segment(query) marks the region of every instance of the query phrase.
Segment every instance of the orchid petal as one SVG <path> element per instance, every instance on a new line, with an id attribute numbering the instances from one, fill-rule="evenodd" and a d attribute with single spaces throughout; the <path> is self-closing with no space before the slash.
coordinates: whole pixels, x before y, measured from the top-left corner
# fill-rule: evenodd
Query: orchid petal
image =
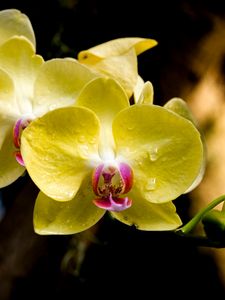
<path id="1" fill-rule="evenodd" d="M 141 93 L 144 85 L 144 81 L 140 75 L 138 75 L 137 79 L 136 84 L 133 91 L 134 103 L 137 103 Z"/>
<path id="2" fill-rule="evenodd" d="M 132 206 L 129 208 L 120 212 L 110 212 L 113 217 L 124 223 L 128 225 L 135 225 L 137 229 L 144 230 L 160 231 L 167 230 L 173 230 L 179 227 L 182 223 L 177 213 L 176 212 L 176 208 L 172 202 L 172 201 L 165 203 L 157 204 L 146 201 L 138 191 L 132 190 L 128 195 L 132 200 Z"/>
<path id="3" fill-rule="evenodd" d="M 196 127 L 197 127 L 197 123 L 188 106 L 186 102 L 180 98 L 173 98 L 167 102 L 164 106 L 165 108 L 170 110 L 192 122 L 195 126 Z M 203 159 L 202 165 L 200 169 L 199 173 L 192 185 L 184 192 L 187 193 L 191 191 L 199 185 L 199 184 L 202 180 L 205 172 L 206 164 L 206 147 L 205 142 L 203 136 L 201 136 L 202 141 L 204 149 L 203 156 L 204 156 Z"/>
<path id="4" fill-rule="evenodd" d="M 161 107 L 153 105 L 146 105 L 135 105 L 120 112 L 116 117 L 113 124 L 113 131 L 117 152 L 117 157 L 130 165 L 134 173 L 134 185 L 147 200 L 154 203 L 160 203 L 167 202 L 176 198 L 187 190 L 192 184 L 198 175 L 203 161 L 203 147 L 199 133 L 191 122 Z"/>
<path id="5" fill-rule="evenodd" d="M 79 93 L 86 83 L 95 78 L 100 76 L 95 73 L 85 66 L 81 64 L 74 59 L 65 59 L 53 59 L 45 63 L 41 68 L 34 85 L 34 100 L 33 104 L 35 115 L 41 115 L 47 111 L 55 109 L 61 107 L 68 106 L 74 104 Z"/>
<path id="6" fill-rule="evenodd" d="M 96 46 L 84 51 L 81 51 L 78 55 L 78 60 L 82 63 L 86 64 L 94 69 L 101 74 L 103 74 L 115 79 L 120 83 L 125 90 L 129 98 L 130 98 L 134 90 L 137 83 L 138 78 L 137 63 L 137 56 L 143 52 L 157 45 L 156 41 L 151 39 L 139 38 L 121 38 L 110 41 Z"/>
<path id="7" fill-rule="evenodd" d="M 71 201 L 63 202 L 56 201 L 48 197 L 40 191 L 36 201 L 34 211 L 34 226 L 35 232 L 42 235 L 49 234 L 72 234 L 80 232 L 85 230 L 92 226 L 100 220 L 106 211 L 97 207 L 93 204 L 92 200 L 94 196 L 92 191 L 90 179 L 91 174 L 88 181 L 86 178 L 76 195 Z"/>
<path id="8" fill-rule="evenodd" d="M 7 72 L 14 84 L 16 97 L 17 97 L 17 104 L 19 108 L 20 114 L 27 114 L 32 113 L 32 109 L 31 100 L 33 96 L 33 84 L 43 60 L 39 55 L 35 55 L 33 45 L 26 39 L 22 37 L 14 37 L 3 44 L 0 48 L 0 68 Z M 16 111 L 17 107 L 13 110 Z"/>
<path id="9" fill-rule="evenodd" d="M 97 78 L 88 83 L 81 92 L 77 100 L 76 105 L 83 106 L 93 110 L 100 120 L 101 124 L 105 126 L 111 126 L 113 120 L 118 112 L 125 108 L 129 107 L 129 101 L 124 91 L 118 83 L 114 80 L 110 78 Z"/>
<path id="10" fill-rule="evenodd" d="M 175 113 L 181 116 L 190 121 L 196 126 L 196 120 L 194 120 L 194 117 L 191 112 L 187 104 L 183 99 L 176 97 L 175 97 L 171 99 L 163 106 L 167 109 L 174 112 Z"/>
<path id="11" fill-rule="evenodd" d="M 120 211 L 125 210 L 131 206 L 132 205 L 132 201 L 128 197 L 122 198 L 113 198 L 111 194 L 108 198 L 97 198 L 93 201 L 96 206 L 100 208 L 105 209 L 109 211 L 115 211 L 119 212 Z"/>
<path id="12" fill-rule="evenodd" d="M 78 54 L 78 58 L 80 62 L 87 63 L 92 63 L 92 62 L 97 60 L 98 59 L 107 58 L 113 56 L 118 56 L 123 54 L 133 48 L 135 49 L 135 54 L 138 55 L 147 50 L 157 45 L 156 41 L 152 39 L 148 39 L 135 37 L 133 38 L 120 38 L 106 42 L 91 48 L 87 50 L 82 51 Z"/>
<path id="13" fill-rule="evenodd" d="M 86 63 L 86 65 L 99 73 L 99 74 L 107 76 L 116 80 L 119 82 L 126 92 L 129 98 L 130 98 L 132 94 L 137 81 L 138 76 L 137 63 L 137 58 L 135 52 L 136 51 L 132 48 L 122 55 L 114 56 L 110 56 L 106 58 L 99 60 L 93 64 Z"/>
<path id="14" fill-rule="evenodd" d="M 18 104 L 16 100 L 14 84 L 10 76 L 2 69 L 0 69 L 0 116 L 5 119 L 9 118 L 13 118 L 15 119 L 19 118 L 19 114 L 18 113 L 19 109 Z"/>
<path id="15" fill-rule="evenodd" d="M 23 132 L 21 139 L 21 151 L 24 162 L 28 172 L 36 185 L 48 196 L 56 200 L 63 201 L 71 200 L 76 194 L 79 189 L 82 182 L 86 175 L 92 168 L 90 161 L 93 163 L 93 157 L 97 156 L 97 151 L 99 132 L 99 122 L 94 113 L 86 108 L 76 107 L 70 107 L 66 108 L 62 108 L 49 112 L 42 117 L 33 121 Z"/>
<path id="16" fill-rule="evenodd" d="M 136 104 L 149 104 L 149 105 L 153 104 L 153 98 L 154 92 L 152 83 L 150 81 L 146 81 L 148 82 L 145 82 L 139 94 L 139 95 L 137 99 L 137 93 L 134 98 Z"/>
<path id="17" fill-rule="evenodd" d="M 2 44 L 14 36 L 23 36 L 27 38 L 33 45 L 35 48 L 35 37 L 33 29 L 30 21 L 26 15 L 21 13 L 19 10 L 13 9 L 6 9 L 8 10 L 4 10 L 0 11 L 0 45 Z"/>
<path id="18" fill-rule="evenodd" d="M 129 106 L 129 101 L 124 91 L 116 81 L 112 79 L 108 78 L 97 78 L 87 84 L 79 96 L 76 103 L 77 105 L 86 107 L 94 111 L 98 117 L 100 121 L 101 125 L 101 135 L 99 149 L 100 156 L 103 158 L 113 158 L 114 144 L 112 133 L 112 123 L 115 116 L 119 111 Z"/>
<path id="19" fill-rule="evenodd" d="M 0 171 L 1 169 L 0 176 L 0 188 L 4 187 L 10 184 L 20 177 L 24 172 L 25 168 L 18 164 L 15 157 L 15 151 L 17 150 L 14 145 L 12 135 L 13 137 L 13 121 L 9 119 L 1 119 L 0 117 L 0 167 L 1 165 Z"/>

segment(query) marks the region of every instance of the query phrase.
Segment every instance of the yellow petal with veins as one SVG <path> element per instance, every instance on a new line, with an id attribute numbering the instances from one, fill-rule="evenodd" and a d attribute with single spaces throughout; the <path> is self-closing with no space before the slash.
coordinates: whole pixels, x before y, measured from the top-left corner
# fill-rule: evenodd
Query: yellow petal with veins
<path id="1" fill-rule="evenodd" d="M 203 160 L 203 147 L 199 133 L 192 123 L 184 118 L 159 106 L 142 104 L 144 105 L 135 105 L 120 112 L 116 117 L 113 124 L 113 131 L 118 158 L 126 162 L 132 167 L 134 174 L 134 187 L 139 190 L 143 198 L 153 203 L 160 203 L 167 202 L 176 198 L 183 193 L 190 187 L 197 177 L 201 168 Z"/>
<path id="2" fill-rule="evenodd" d="M 189 108 L 187 104 L 183 99 L 176 97 L 177 98 L 173 98 L 167 102 L 164 106 L 166 109 L 170 110 L 192 122 L 196 127 L 197 129 L 197 123 Z M 202 165 L 198 176 L 192 184 L 186 191 L 185 193 L 187 193 L 191 191 L 196 187 L 197 187 L 203 178 L 205 172 L 206 164 L 206 147 L 204 139 L 204 138 L 201 134 L 201 137 L 203 145 L 204 152 L 203 157 L 204 155 Z"/>
<path id="3" fill-rule="evenodd" d="M 146 81 L 148 82 L 145 82 L 139 92 L 139 94 L 137 94 L 137 90 L 135 95 L 134 93 L 134 99 L 136 104 L 153 104 L 153 98 L 154 92 L 152 83 L 150 81 Z"/>
<path id="4" fill-rule="evenodd" d="M 78 55 L 78 60 L 84 63 L 93 64 L 91 63 L 96 62 L 96 60 L 110 57 L 114 56 L 118 56 L 122 55 L 128 51 L 133 48 L 135 50 L 135 54 L 138 55 L 151 48 L 157 45 L 156 41 L 152 39 L 141 38 L 137 37 L 132 37 L 130 38 L 120 38 L 109 41 L 106 42 L 91 48 L 87 50 L 81 51 Z"/>
<path id="5" fill-rule="evenodd" d="M 126 94 L 119 84 L 115 80 L 108 78 L 97 78 L 92 81 L 85 86 L 78 98 L 76 104 L 80 106 L 84 106 L 90 109 L 95 112 L 99 119 L 101 124 L 101 135 L 99 149 L 100 156 L 105 159 L 113 159 L 114 155 L 114 142 L 112 134 L 112 124 L 113 120 L 118 112 L 125 108 L 129 107 L 129 102 L 128 98 Z"/>
<path id="6" fill-rule="evenodd" d="M 35 80 L 40 67 L 43 63 L 43 59 L 39 56 L 35 55 L 33 46 L 28 40 L 23 37 L 14 37 L 9 40 L 0 47 L 0 68 L 6 72 L 10 77 L 13 82 L 15 90 L 16 99 L 19 109 L 19 114 L 27 114 L 32 113 L 32 108 L 33 86 Z M 15 106 L 14 110 L 17 111 L 18 110 Z"/>
<path id="7" fill-rule="evenodd" d="M 25 168 L 20 165 L 16 160 L 14 154 L 14 152 L 19 149 L 16 149 L 13 143 L 13 129 L 14 121 L 9 119 L 11 118 L 3 119 L 0 116 L 0 171 L 1 169 L 0 176 L 0 188 L 4 187 L 10 184 L 20 177 L 24 172 Z"/>
<path id="8" fill-rule="evenodd" d="M 129 198 L 132 199 L 132 206 L 124 211 L 118 212 L 111 212 L 111 215 L 120 221 L 128 225 L 135 225 L 137 229 L 144 230 L 152 231 L 156 231 L 173 230 L 179 227 L 182 223 L 177 213 L 176 214 L 176 209 L 172 202 L 165 203 L 159 204 L 151 203 L 145 199 L 142 195 L 133 189 L 128 195 Z"/>
<path id="9" fill-rule="evenodd" d="M 77 193 L 83 180 L 93 167 L 94 161 L 97 157 L 99 133 L 100 127 L 98 119 L 92 111 L 85 108 L 77 107 L 69 107 L 57 109 L 46 114 L 42 117 L 33 121 L 23 132 L 21 139 L 21 151 L 24 162 L 28 172 L 35 184 L 48 196 L 56 200 L 63 201 L 71 200 Z"/>
<path id="10" fill-rule="evenodd" d="M 71 201 L 63 202 L 56 201 L 48 197 L 40 191 L 36 201 L 34 211 L 34 226 L 35 232 L 42 235 L 51 234 L 74 234 L 85 230 L 97 223 L 100 218 L 104 215 L 105 211 L 99 208 L 93 204 L 94 194 L 93 195 L 90 179 L 91 181 L 91 174 L 85 179 L 75 197 Z"/>
<path id="11" fill-rule="evenodd" d="M 52 110 L 61 107 L 72 105 L 76 102 L 76 99 L 84 85 L 93 79 L 100 76 L 94 72 L 74 59 L 67 58 L 65 59 L 53 59 L 48 61 L 41 67 L 34 85 L 34 90 L 33 107 L 35 115 L 41 115 L 49 110 Z"/>
<path id="12" fill-rule="evenodd" d="M 132 37 L 130 38 L 121 38 L 109 41 L 105 43 L 98 45 L 87 50 L 81 51 L 78 55 L 78 59 L 81 63 L 85 64 L 94 69 L 101 74 L 103 74 L 113 78 L 119 82 L 125 90 L 129 98 L 131 97 L 133 93 L 138 80 L 137 60 L 137 56 L 143 52 L 157 45 L 156 41 L 152 39 L 141 38 L 137 37 Z"/>
<path id="13" fill-rule="evenodd" d="M 170 110 L 192 122 L 195 126 L 197 125 L 196 122 L 196 120 L 194 120 L 194 117 L 191 112 L 187 104 L 183 99 L 176 97 L 175 97 L 171 99 L 163 106 L 167 109 Z"/>
<path id="14" fill-rule="evenodd" d="M 98 60 L 94 63 L 85 62 L 86 65 L 101 75 L 107 76 L 116 80 L 119 82 L 126 92 L 129 98 L 130 98 L 132 94 L 137 81 L 138 76 L 137 63 L 137 58 L 135 52 L 136 51 L 132 48 L 126 52 L 120 55 L 114 56 L 110 56 L 100 60 Z"/>
<path id="15" fill-rule="evenodd" d="M 4 10 L 0 11 L 0 45 L 2 44 L 14 36 L 22 36 L 26 37 L 33 45 L 35 49 L 35 38 L 33 30 L 31 23 L 29 19 L 26 15 L 21 13 L 19 10 L 13 9 L 6 9 L 8 10 Z"/>
<path id="16" fill-rule="evenodd" d="M 10 118 L 15 119 L 19 118 L 19 106 L 16 100 L 17 100 L 15 93 L 15 89 L 13 81 L 6 71 L 0 68 L 0 114 L 1 118 L 7 119 Z"/>

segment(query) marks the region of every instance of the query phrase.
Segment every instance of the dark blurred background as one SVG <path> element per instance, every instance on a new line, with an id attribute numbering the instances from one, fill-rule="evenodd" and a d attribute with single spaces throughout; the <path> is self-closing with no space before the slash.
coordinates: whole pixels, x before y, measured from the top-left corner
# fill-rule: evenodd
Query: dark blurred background
<path id="1" fill-rule="evenodd" d="M 0 221 L 0 300 L 35 299 L 84 299 L 89 296 L 102 299 L 107 297 L 128 298 L 136 294 L 139 299 L 185 299 L 210 297 L 223 299 L 225 295 L 225 249 L 215 250 L 198 246 L 194 241 L 179 238 L 172 233 L 142 232 L 122 224 L 106 216 L 92 229 L 74 236 L 38 236 L 33 232 L 32 221 L 33 204 L 38 191 L 26 174 L 12 185 L 1 190 Z M 37 53 L 43 56 L 46 60 L 55 57 L 77 56 L 78 52 L 114 38 L 134 36 L 153 38 L 159 42 L 158 46 L 138 57 L 140 75 L 146 80 L 150 80 L 154 86 L 156 104 L 163 104 L 174 96 L 185 97 L 199 122 L 203 132 L 207 135 L 217 121 L 218 115 L 213 114 L 213 118 L 200 109 L 211 103 L 210 112 L 216 106 L 221 116 L 224 100 L 225 48 L 225 2 L 220 0 L 152 1 L 140 0 L 136 1 L 120 0 L 107 1 L 101 0 L 52 0 L 44 1 L 32 0 L 1 0 L 0 9 L 17 8 L 29 17 L 35 32 L 37 44 Z M 225 192 L 223 177 L 219 188 L 211 192 L 210 179 L 192 194 L 180 197 L 175 203 L 184 223 L 189 220 L 191 215 L 213 197 Z M 203 85 L 206 74 L 212 75 L 215 91 L 220 91 L 220 107 L 217 103 L 218 95 L 213 93 L 207 102 L 208 91 L 204 88 L 210 84 Z M 198 203 L 193 209 L 193 202 Z M 196 99 L 203 101 L 199 104 Z M 206 176 L 211 173 L 207 171 Z"/>

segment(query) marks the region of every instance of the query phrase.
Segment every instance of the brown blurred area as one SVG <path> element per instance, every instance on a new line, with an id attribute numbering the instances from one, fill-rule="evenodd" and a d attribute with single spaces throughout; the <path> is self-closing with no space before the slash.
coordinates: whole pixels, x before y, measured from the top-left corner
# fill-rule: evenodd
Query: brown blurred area
<path id="1" fill-rule="evenodd" d="M 209 34 L 205 37 L 196 53 L 196 57 L 193 58 L 192 62 L 193 70 L 200 75 L 200 82 L 194 87 L 192 91 L 184 91 L 184 95 L 191 107 L 193 112 L 198 120 L 200 128 L 202 128 L 204 132 L 207 150 L 207 169 L 203 180 L 199 187 L 192 193 L 193 204 L 192 207 L 192 213 L 194 213 L 218 196 L 225 194 L 225 142 L 225 67 L 225 20 L 211 15 L 213 27 Z M 222 281 L 225 283 L 225 250 L 219 250 L 211 249 L 210 252 L 215 258 Z M 222 208 L 221 204 L 218 208 Z"/>
<path id="2" fill-rule="evenodd" d="M 79 51 L 114 38 L 130 36 L 138 36 L 154 38 L 159 42 L 158 46 L 139 57 L 139 73 L 144 79 L 152 81 L 155 92 L 155 103 L 161 105 L 173 97 L 180 97 L 187 101 L 204 135 L 207 146 L 207 165 L 205 177 L 200 185 L 189 195 L 180 196 L 175 202 L 185 224 L 200 209 L 215 198 L 225 193 L 225 118 L 225 95 L 224 91 L 225 69 L 225 2 L 217 0 L 146 1 L 142 0 L 137 1 L 69 0 L 30 1 L 22 0 L 1 0 L 0 9 L 16 8 L 27 14 L 33 25 L 37 41 L 37 52 L 47 59 L 54 57 L 76 56 Z M 35 299 L 84 299 L 88 296 L 102 298 L 109 296 L 127 298 L 138 292 L 139 299 L 158 299 L 168 297 L 175 299 L 208 298 L 220 298 L 225 296 L 225 249 L 202 248 L 188 240 L 179 239 L 171 233 L 142 232 L 119 223 L 107 216 L 89 231 L 73 236 L 39 236 L 34 234 L 32 224 L 32 212 L 37 191 L 27 175 L 1 191 L 5 213 L 0 224 L 0 300 Z"/>
<path id="3" fill-rule="evenodd" d="M 175 60 L 176 64 L 170 64 L 167 68 L 168 75 L 172 69 L 172 75 L 164 86 L 166 94 L 168 85 L 174 87 L 175 83 L 179 83 L 179 96 L 187 101 L 203 135 L 205 140 L 207 153 L 206 158 L 207 162 L 205 175 L 201 183 L 190 195 L 191 201 L 190 216 L 192 216 L 208 204 L 214 199 L 225 193 L 225 102 L 225 13 L 222 9 L 219 15 L 210 10 L 204 11 L 204 7 L 202 7 L 201 13 L 205 20 L 208 24 L 208 28 L 195 44 L 192 44 L 193 47 L 181 63 L 182 58 Z M 225 249 L 202 249 L 214 257 L 221 280 L 225 286 Z M 185 12 L 193 17 L 199 17 L 191 6 L 186 6 Z M 181 78 L 179 71 L 183 64 L 185 64 L 183 73 Z M 198 228 L 200 234 L 202 234 L 202 228 Z M 222 209 L 222 204 L 216 208 Z M 217 7 L 215 2 L 215 8 Z"/>

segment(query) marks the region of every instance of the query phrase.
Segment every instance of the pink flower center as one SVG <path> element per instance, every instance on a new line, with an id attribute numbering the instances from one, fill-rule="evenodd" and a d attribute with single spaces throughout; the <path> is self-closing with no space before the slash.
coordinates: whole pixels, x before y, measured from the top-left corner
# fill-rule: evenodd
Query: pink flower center
<path id="1" fill-rule="evenodd" d="M 21 142 L 21 135 L 23 130 L 28 126 L 31 121 L 31 119 L 20 119 L 18 120 L 17 120 L 14 126 L 13 131 L 13 139 L 14 145 L 18 150 L 14 152 L 15 157 L 17 161 L 20 165 L 25 166 L 20 150 Z"/>
<path id="2" fill-rule="evenodd" d="M 121 198 L 120 196 L 129 192 L 132 187 L 133 183 L 133 173 L 132 169 L 128 165 L 124 163 L 120 163 L 117 167 L 111 165 L 105 164 L 100 165 L 94 170 L 92 180 L 92 185 L 94 193 L 99 197 L 94 200 L 95 205 L 101 208 L 112 211 L 121 211 L 126 209 L 130 207 L 133 201 L 127 197 Z"/>

